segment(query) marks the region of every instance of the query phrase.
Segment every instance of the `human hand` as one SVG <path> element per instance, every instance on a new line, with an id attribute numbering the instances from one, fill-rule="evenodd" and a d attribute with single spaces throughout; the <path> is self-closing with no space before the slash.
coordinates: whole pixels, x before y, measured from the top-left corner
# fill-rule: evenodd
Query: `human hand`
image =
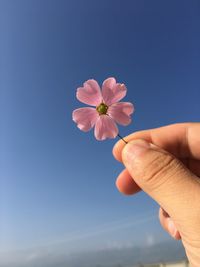
<path id="1" fill-rule="evenodd" d="M 125 144 L 120 139 L 114 147 L 113 152 L 116 159 L 122 162 L 126 167 L 118 177 L 116 183 L 118 190 L 127 195 L 133 194 L 141 190 L 145 191 L 149 195 L 162 207 L 159 211 L 159 218 L 162 226 L 174 239 L 181 239 L 192 267 L 200 267 L 200 172 L 200 123 L 182 123 L 180 124 L 175 124 L 154 129 L 136 132 L 124 138 L 129 144 Z"/>

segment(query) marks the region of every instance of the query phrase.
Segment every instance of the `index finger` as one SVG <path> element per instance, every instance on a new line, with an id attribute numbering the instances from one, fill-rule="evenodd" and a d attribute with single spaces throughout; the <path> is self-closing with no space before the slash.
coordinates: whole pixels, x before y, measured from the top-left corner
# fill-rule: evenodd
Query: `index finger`
<path id="1" fill-rule="evenodd" d="M 200 123 L 179 123 L 165 126 L 158 128 L 141 131 L 136 132 L 131 134 L 124 138 L 127 142 L 138 139 L 143 139 L 158 146 L 174 155 L 179 158 L 184 159 L 191 158 L 200 160 Z M 121 140 L 114 145 L 113 151 L 113 155 L 117 160 L 122 161 L 121 154 L 122 150 L 126 144 Z"/>

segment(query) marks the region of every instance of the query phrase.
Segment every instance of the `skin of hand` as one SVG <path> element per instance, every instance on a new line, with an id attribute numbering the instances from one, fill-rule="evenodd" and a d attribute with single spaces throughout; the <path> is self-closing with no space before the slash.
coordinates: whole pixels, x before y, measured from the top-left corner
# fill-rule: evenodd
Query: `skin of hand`
<path id="1" fill-rule="evenodd" d="M 143 190 L 160 205 L 159 216 L 162 227 L 175 239 L 181 239 L 191 266 L 196 267 L 200 267 L 200 172 L 200 123 L 180 123 L 153 129 L 136 132 L 124 138 L 129 144 L 125 144 L 121 139 L 113 148 L 113 154 L 116 159 L 124 164 L 125 168 L 118 177 L 116 181 L 116 186 L 120 192 L 126 195 L 131 195 Z"/>

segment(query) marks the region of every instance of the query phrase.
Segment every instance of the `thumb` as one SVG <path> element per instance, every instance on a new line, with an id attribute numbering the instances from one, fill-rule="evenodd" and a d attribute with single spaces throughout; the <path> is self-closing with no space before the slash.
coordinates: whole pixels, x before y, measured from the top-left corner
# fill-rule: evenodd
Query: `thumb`
<path id="1" fill-rule="evenodd" d="M 140 187 L 163 207 L 171 217 L 178 220 L 182 220 L 189 215 L 191 219 L 200 213 L 199 200 L 200 202 L 200 184 L 197 176 L 190 172 L 181 162 L 168 152 L 144 140 L 135 140 L 126 144 L 122 152 L 122 159 L 125 166 L 134 180 Z"/>

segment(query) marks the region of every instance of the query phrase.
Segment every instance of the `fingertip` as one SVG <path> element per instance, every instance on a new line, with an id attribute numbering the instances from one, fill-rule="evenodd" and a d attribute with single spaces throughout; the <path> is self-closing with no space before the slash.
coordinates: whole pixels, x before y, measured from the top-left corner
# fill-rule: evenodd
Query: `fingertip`
<path id="1" fill-rule="evenodd" d="M 121 162 L 122 162 L 122 158 L 121 153 L 125 144 L 122 140 L 119 140 L 114 146 L 112 152 L 115 159 Z"/>
<path id="2" fill-rule="evenodd" d="M 163 228 L 169 233 L 172 238 L 176 240 L 180 240 L 181 238 L 180 232 L 178 230 L 174 222 L 167 212 L 164 209 L 160 208 L 159 212 L 159 216 L 160 222 Z"/>
<path id="3" fill-rule="evenodd" d="M 131 134 L 124 137 L 123 137 L 126 142 L 129 142 L 136 139 L 143 139 L 147 141 L 147 142 L 151 142 L 151 130 L 145 130 L 141 131 L 135 132 Z M 121 162 L 122 162 L 122 151 L 126 144 L 123 140 L 120 140 L 114 145 L 112 153 L 115 158 L 115 159 Z"/>
<path id="4" fill-rule="evenodd" d="M 119 175 L 117 178 L 116 182 L 116 186 L 120 193 L 124 194 L 125 195 L 132 195 L 140 191 L 141 189 L 135 182 L 126 169 L 124 169 Z"/>
<path id="5" fill-rule="evenodd" d="M 169 232 L 172 237 L 173 238 L 177 240 L 181 239 L 180 233 L 179 232 L 175 225 L 175 224 L 171 218 L 168 218 L 167 223 L 168 230 Z"/>

